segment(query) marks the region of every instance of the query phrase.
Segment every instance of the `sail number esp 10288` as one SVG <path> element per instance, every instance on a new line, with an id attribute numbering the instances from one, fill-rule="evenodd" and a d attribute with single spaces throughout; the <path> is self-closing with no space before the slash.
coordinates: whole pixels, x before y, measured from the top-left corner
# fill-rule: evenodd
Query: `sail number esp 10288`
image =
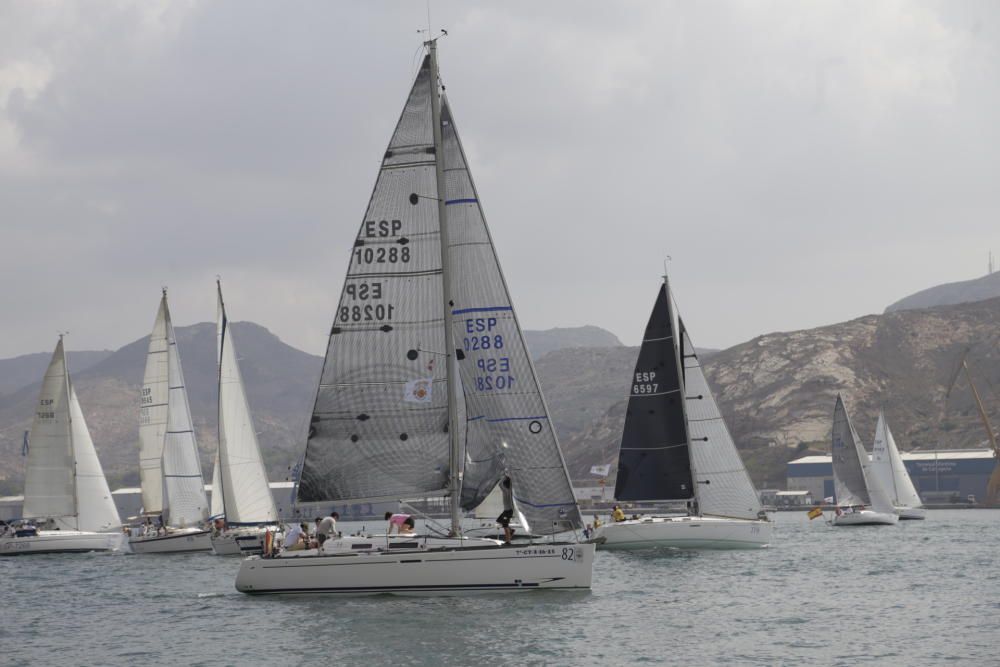
<path id="1" fill-rule="evenodd" d="M 475 360 L 476 372 L 474 387 L 476 391 L 484 392 L 513 389 L 516 379 L 511 372 L 510 358 L 502 355 L 505 348 L 504 336 L 498 332 L 498 320 L 495 316 L 485 318 L 468 318 L 463 321 L 463 337 L 462 341 L 463 351 L 467 353 L 487 353 L 477 355 Z M 491 355 L 495 352 L 496 356 Z"/>
<path id="2" fill-rule="evenodd" d="M 364 303 L 375 300 L 380 300 L 383 295 L 383 284 L 379 282 L 362 282 L 355 283 L 349 282 L 344 287 L 344 301 L 361 302 L 350 305 L 342 305 L 339 310 L 338 318 L 341 323 L 354 323 L 378 321 L 388 321 L 393 319 L 395 308 L 392 304 L 384 304 Z"/>

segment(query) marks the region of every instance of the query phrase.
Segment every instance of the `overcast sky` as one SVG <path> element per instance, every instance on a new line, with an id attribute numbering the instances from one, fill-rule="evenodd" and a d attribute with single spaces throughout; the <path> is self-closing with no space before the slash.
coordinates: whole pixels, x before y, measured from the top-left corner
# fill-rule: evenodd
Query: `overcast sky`
<path id="1" fill-rule="evenodd" d="M 431 25 L 449 30 L 440 47 L 442 74 L 520 319 L 527 329 L 596 323 L 633 345 L 640 340 L 667 254 L 679 306 L 698 346 L 725 347 L 767 332 L 820 326 L 871 313 L 918 289 L 984 274 L 988 250 L 1000 251 L 1000 2 L 444 2 L 433 0 Z M 231 319 L 257 321 L 294 346 L 322 355 L 349 256 L 384 150 L 416 71 L 427 14 L 424 2 L 7 2 L 0 3 L 0 357 L 52 349 L 58 330 L 70 330 L 70 349 L 114 348 L 149 333 L 162 285 L 169 286 L 176 324 L 214 320 L 214 278 L 222 274 Z"/>

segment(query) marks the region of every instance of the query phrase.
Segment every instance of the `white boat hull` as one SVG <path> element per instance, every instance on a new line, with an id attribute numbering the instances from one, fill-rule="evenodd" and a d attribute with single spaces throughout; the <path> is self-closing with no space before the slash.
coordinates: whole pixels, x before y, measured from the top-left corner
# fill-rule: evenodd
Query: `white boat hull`
<path id="1" fill-rule="evenodd" d="M 877 512 L 865 509 L 865 510 L 842 514 L 833 518 L 830 523 L 834 526 L 884 525 L 894 525 L 899 521 L 899 516 L 893 513 Z"/>
<path id="2" fill-rule="evenodd" d="M 269 527 L 251 527 L 228 530 L 218 534 L 213 534 L 210 539 L 212 551 L 217 555 L 223 556 L 228 555 L 241 555 L 246 556 L 263 554 L 264 538 L 267 529 L 276 534 L 278 530 L 276 526 Z"/>
<path id="3" fill-rule="evenodd" d="M 384 594 L 431 596 L 558 589 L 565 590 L 589 590 L 591 584 L 595 545 L 576 543 L 544 543 L 502 546 L 487 540 L 449 540 L 461 546 L 434 546 L 435 541 L 414 537 L 394 538 L 388 542 L 384 536 L 336 540 L 327 543 L 330 549 L 288 552 L 276 558 L 250 557 L 242 562 L 235 584 L 238 591 L 253 595 L 277 594 L 361 596 Z"/>
<path id="4" fill-rule="evenodd" d="M 159 553 L 179 553 L 205 551 L 210 551 L 212 547 L 209 531 L 194 528 L 172 529 L 165 535 L 159 535 L 131 537 L 129 541 L 133 552 L 138 554 Z"/>
<path id="5" fill-rule="evenodd" d="M 122 550 L 126 548 L 125 536 L 121 532 L 107 533 L 99 533 L 79 531 L 60 531 L 39 531 L 36 535 L 20 537 L 11 537 L 7 536 L 0 538 L 0 555 L 5 556 L 60 553 L 74 553 Z"/>
<path id="6" fill-rule="evenodd" d="M 770 542 L 773 532 L 773 525 L 770 521 L 714 517 L 698 517 L 681 516 L 677 517 L 647 517 L 602 525 L 596 530 L 594 540 L 600 549 L 617 549 L 628 550 L 658 548 L 687 549 L 753 549 L 766 547 Z"/>
<path id="7" fill-rule="evenodd" d="M 925 510 L 921 508 L 897 507 L 896 509 L 899 516 L 899 520 L 924 520 L 926 516 Z"/>

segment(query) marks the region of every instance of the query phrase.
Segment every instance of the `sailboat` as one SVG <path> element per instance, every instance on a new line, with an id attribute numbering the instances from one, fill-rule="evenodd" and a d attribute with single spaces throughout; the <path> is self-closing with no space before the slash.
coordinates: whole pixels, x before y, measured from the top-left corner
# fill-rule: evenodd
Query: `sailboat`
<path id="1" fill-rule="evenodd" d="M 836 526 L 875 525 L 892 525 L 897 523 L 899 518 L 886 492 L 874 478 L 870 477 L 867 462 L 868 457 L 862 446 L 851 421 L 842 397 L 838 394 L 835 408 L 832 435 L 832 464 L 837 507 L 835 515 L 830 524 Z"/>
<path id="2" fill-rule="evenodd" d="M 69 374 L 62 335 L 60 337 L 42 383 L 38 404 L 30 434 L 23 509 L 23 521 L 19 527 L 11 527 L 0 538 L 0 555 L 12 555 L 99 551 L 127 549 L 120 518 L 101 466 Z"/>
<path id="3" fill-rule="evenodd" d="M 208 516 L 209 508 L 204 489 L 202 474 L 180 359 L 168 306 L 166 289 L 164 289 L 150 339 L 143 383 L 140 394 L 140 480 L 145 523 L 132 529 L 130 543 L 135 553 L 170 553 L 211 550 L 210 533 L 202 527 Z"/>
<path id="4" fill-rule="evenodd" d="M 277 532 L 278 513 L 270 489 L 240 370 L 233 337 L 226 313 L 221 287 L 221 281 L 217 281 L 218 423 L 219 443 L 213 477 L 211 516 L 221 528 L 213 531 L 211 542 L 214 553 L 220 555 L 259 554 L 263 552 L 265 535 L 268 530 Z"/>
<path id="5" fill-rule="evenodd" d="M 604 549 L 639 549 L 661 547 L 680 549 L 741 549 L 766 547 L 774 532 L 711 392 L 693 344 L 681 318 L 675 315 L 668 278 L 664 275 L 645 333 L 634 373 L 619 454 L 615 499 L 619 501 L 685 502 L 686 514 L 644 517 L 605 524 L 595 531 L 595 541 Z"/>
<path id="6" fill-rule="evenodd" d="M 907 471 L 883 413 L 880 411 L 876 429 L 871 461 L 871 470 L 875 479 L 887 492 L 900 520 L 918 520 L 925 519 L 925 513 L 922 507 L 922 502 Z"/>
<path id="7" fill-rule="evenodd" d="M 451 525 L 439 535 L 367 535 L 330 538 L 319 548 L 283 551 L 277 558 L 245 558 L 236 579 L 236 589 L 251 594 L 281 593 L 359 595 L 382 593 L 425 595 L 591 588 L 593 544 L 554 538 L 532 544 L 510 544 L 462 535 L 462 511 L 479 506 L 505 474 L 510 476 L 521 524 L 539 535 L 575 532 L 584 527 L 564 462 L 509 295 L 449 107 L 440 91 L 435 40 L 431 41 L 383 160 L 372 196 L 356 240 L 329 341 L 312 417 L 297 495 L 298 504 L 449 497 Z"/>

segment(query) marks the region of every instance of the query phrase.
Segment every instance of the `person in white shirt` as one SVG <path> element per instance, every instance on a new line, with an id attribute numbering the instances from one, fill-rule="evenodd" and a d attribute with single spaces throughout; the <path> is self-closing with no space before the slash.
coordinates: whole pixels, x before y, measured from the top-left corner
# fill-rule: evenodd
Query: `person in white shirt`
<path id="1" fill-rule="evenodd" d="M 308 527 L 304 522 L 293 527 L 286 535 L 283 547 L 287 550 L 300 550 L 305 549 L 308 538 Z"/>
<path id="2" fill-rule="evenodd" d="M 340 514 L 334 511 L 331 515 L 325 518 L 319 523 L 317 531 L 317 539 L 320 547 L 327 539 L 334 538 L 339 535 L 336 524 Z"/>

